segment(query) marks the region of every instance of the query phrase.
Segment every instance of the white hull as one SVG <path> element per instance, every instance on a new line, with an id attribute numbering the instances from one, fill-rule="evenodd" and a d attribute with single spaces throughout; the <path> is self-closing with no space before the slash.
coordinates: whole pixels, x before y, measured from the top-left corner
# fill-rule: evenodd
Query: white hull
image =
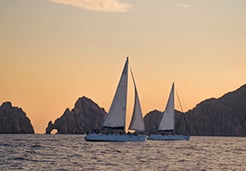
<path id="1" fill-rule="evenodd" d="M 188 135 L 168 135 L 154 134 L 155 135 L 151 135 L 147 137 L 147 140 L 189 140 L 190 138 L 190 136 Z"/>
<path id="2" fill-rule="evenodd" d="M 88 141 L 98 141 L 115 142 L 142 142 L 146 140 L 146 136 L 144 135 L 125 134 L 119 135 L 121 134 L 105 134 L 97 133 L 99 134 L 93 133 L 89 134 L 88 133 L 85 137 L 85 140 Z"/>

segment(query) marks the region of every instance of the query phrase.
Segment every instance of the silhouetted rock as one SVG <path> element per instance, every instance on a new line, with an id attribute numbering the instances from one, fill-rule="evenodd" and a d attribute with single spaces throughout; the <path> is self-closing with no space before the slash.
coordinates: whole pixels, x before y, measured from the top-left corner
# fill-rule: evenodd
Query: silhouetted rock
<path id="1" fill-rule="evenodd" d="M 227 136 L 246 136 L 246 85 L 245 85 L 235 91 L 226 94 L 220 98 L 216 99 L 214 98 L 206 100 L 197 105 L 194 109 L 187 112 L 186 115 L 187 121 L 191 131 L 191 135 L 211 135 L 222 136 L 220 135 Z"/>
<path id="2" fill-rule="evenodd" d="M 218 99 L 212 98 L 204 101 L 199 104 L 193 109 L 185 113 L 180 112 L 176 111 L 175 129 L 177 133 L 186 134 L 189 129 L 190 135 L 201 136 L 246 136 L 246 85 L 245 85 L 233 92 L 228 93 Z M 101 108 L 91 100 L 85 97 L 81 97 L 83 98 L 79 98 L 75 105 L 74 109 L 71 110 L 67 109 L 62 116 L 53 123 L 50 121 L 46 129 L 46 133 L 50 133 L 53 129 L 57 129 L 58 133 L 65 134 L 76 134 L 80 133 L 83 134 L 90 130 L 95 129 L 101 128 L 103 122 L 106 115 L 105 110 Z M 160 111 L 155 110 L 148 113 L 144 118 L 146 133 L 156 133 L 162 116 Z M 187 124 L 186 127 L 185 120 Z"/>
<path id="3" fill-rule="evenodd" d="M 157 110 L 154 110 L 146 114 L 144 118 L 145 128 L 145 132 L 150 133 L 157 133 L 159 124 L 162 117 L 162 113 L 161 112 Z"/>
<path id="4" fill-rule="evenodd" d="M 191 135 L 202 136 L 246 136 L 246 84 L 235 91 L 226 94 L 220 98 L 217 99 L 213 98 L 204 101 L 199 104 L 193 109 L 183 114 L 180 112 L 176 111 L 177 116 L 175 121 L 176 125 L 175 128 L 178 133 L 186 133 L 186 126 L 184 120 L 184 115 Z M 153 133 L 157 131 L 158 127 L 161 117 L 161 113 L 157 111 L 152 111 L 146 115 L 144 119 L 147 133 Z"/>
<path id="5" fill-rule="evenodd" d="M 11 102 L 4 102 L 0 107 L 0 133 L 24 133 L 33 134 L 34 132 L 33 127 L 29 119 L 21 108 L 15 107 L 12 106 Z"/>
<path id="6" fill-rule="evenodd" d="M 79 98 L 75 104 L 74 108 L 71 111 L 68 109 L 65 110 L 64 114 L 53 123 L 51 121 L 48 123 L 48 127 L 46 129 L 46 134 L 50 134 L 53 129 L 57 129 L 57 133 L 60 134 L 83 134 L 90 130 L 94 129 L 98 129 L 101 128 L 103 122 L 106 115 L 106 113 L 104 109 L 99 107 L 99 106 L 90 99 L 86 97 L 81 97 L 83 98 Z"/>

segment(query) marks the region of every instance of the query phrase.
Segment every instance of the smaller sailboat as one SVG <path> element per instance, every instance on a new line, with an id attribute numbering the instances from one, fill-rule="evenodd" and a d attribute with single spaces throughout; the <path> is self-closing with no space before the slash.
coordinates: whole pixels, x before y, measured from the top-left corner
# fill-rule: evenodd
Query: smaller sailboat
<path id="1" fill-rule="evenodd" d="M 166 107 L 165 111 L 163 113 L 162 118 L 159 125 L 158 132 L 157 134 L 150 134 L 147 139 L 150 140 L 189 140 L 190 136 L 188 135 L 182 135 L 176 134 L 175 129 L 175 119 L 174 100 L 174 82 L 173 84 L 170 93 L 168 101 Z"/>
<path id="2" fill-rule="evenodd" d="M 127 58 L 124 66 L 118 86 L 111 106 L 109 112 L 109 113 L 104 121 L 102 129 L 91 132 L 90 132 L 85 136 L 85 140 L 88 141 L 110 141 L 125 142 L 129 141 L 134 142 L 144 141 L 146 140 L 146 136 L 142 134 L 145 130 L 144 123 L 142 116 L 142 114 L 140 102 L 137 90 L 136 85 L 132 72 L 131 71 L 131 75 L 133 80 L 134 87 L 135 99 L 132 117 L 131 122 L 129 129 L 130 130 L 135 131 L 135 133 L 126 133 L 125 130 L 126 114 L 127 98 L 128 76 L 128 58 Z"/>

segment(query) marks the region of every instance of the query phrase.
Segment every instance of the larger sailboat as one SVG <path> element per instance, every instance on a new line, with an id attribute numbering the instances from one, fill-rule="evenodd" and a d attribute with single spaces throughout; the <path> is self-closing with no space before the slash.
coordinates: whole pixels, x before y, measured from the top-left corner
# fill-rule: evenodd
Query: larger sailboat
<path id="1" fill-rule="evenodd" d="M 135 133 L 125 133 L 126 119 L 127 96 L 128 80 L 128 69 L 129 61 L 127 57 L 121 76 L 115 95 L 108 114 L 103 124 L 102 129 L 90 132 L 85 136 L 85 140 L 90 141 L 117 141 L 121 142 L 132 141 L 132 142 L 145 141 L 146 136 L 142 134 L 144 132 L 145 128 L 143 119 L 142 114 L 140 102 L 137 90 L 136 85 L 132 72 L 131 73 L 132 78 L 134 86 L 135 99 L 132 117 L 130 126 L 129 130 L 135 131 Z"/>
<path id="2" fill-rule="evenodd" d="M 157 134 L 150 134 L 147 139 L 150 140 L 189 140 L 190 136 L 188 135 L 182 135 L 176 134 L 175 127 L 175 119 L 174 100 L 174 82 L 173 84 L 170 93 L 168 101 L 166 107 L 165 111 L 163 113 L 162 118 L 159 125 L 158 132 Z"/>

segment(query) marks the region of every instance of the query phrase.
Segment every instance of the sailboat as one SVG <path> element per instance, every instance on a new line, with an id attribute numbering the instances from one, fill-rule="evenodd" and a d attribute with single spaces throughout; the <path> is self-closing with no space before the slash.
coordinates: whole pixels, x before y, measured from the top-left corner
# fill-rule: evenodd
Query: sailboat
<path id="1" fill-rule="evenodd" d="M 129 141 L 134 142 L 145 141 L 146 137 L 144 134 L 139 134 L 144 132 L 145 128 L 143 119 L 142 114 L 140 102 L 135 82 L 132 71 L 131 74 L 134 86 L 135 100 L 134 105 L 133 112 L 130 125 L 129 130 L 135 131 L 135 133 L 125 133 L 126 121 L 126 115 L 127 99 L 128 77 L 128 69 L 129 61 L 127 57 L 120 79 L 113 101 L 110 108 L 109 113 L 106 117 L 105 121 L 104 121 L 102 129 L 96 131 L 90 132 L 85 136 L 85 141 L 110 141 L 125 142 Z"/>
<path id="2" fill-rule="evenodd" d="M 167 103 L 166 108 L 162 115 L 162 118 L 159 125 L 158 130 L 158 134 L 150 134 L 147 139 L 150 140 L 189 140 L 190 136 L 188 135 L 180 135 L 175 133 L 175 119 L 174 100 L 174 83 L 173 83 L 169 96 L 168 102 Z"/>

